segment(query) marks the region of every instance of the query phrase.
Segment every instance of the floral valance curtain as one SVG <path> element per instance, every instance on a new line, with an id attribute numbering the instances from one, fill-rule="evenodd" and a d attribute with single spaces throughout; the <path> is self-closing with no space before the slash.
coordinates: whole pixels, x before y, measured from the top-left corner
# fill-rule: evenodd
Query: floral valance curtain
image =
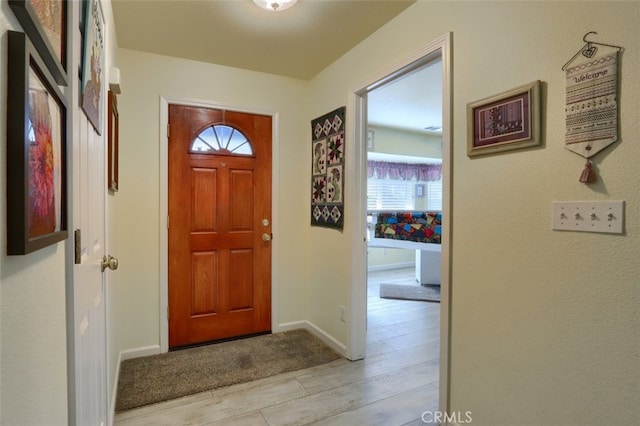
<path id="1" fill-rule="evenodd" d="M 429 181 L 437 181 L 441 180 L 442 170 L 441 164 L 417 164 L 380 161 L 368 161 L 368 177 L 382 179 L 407 180 L 412 180 L 428 182 Z"/>

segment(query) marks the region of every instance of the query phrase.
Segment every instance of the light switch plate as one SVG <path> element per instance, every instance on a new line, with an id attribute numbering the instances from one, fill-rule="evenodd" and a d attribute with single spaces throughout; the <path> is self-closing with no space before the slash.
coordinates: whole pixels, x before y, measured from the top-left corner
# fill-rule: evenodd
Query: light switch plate
<path id="1" fill-rule="evenodd" d="M 624 201 L 554 201 L 552 204 L 553 215 L 552 224 L 552 229 L 559 230 L 585 232 L 610 233 L 622 234 L 624 227 Z"/>

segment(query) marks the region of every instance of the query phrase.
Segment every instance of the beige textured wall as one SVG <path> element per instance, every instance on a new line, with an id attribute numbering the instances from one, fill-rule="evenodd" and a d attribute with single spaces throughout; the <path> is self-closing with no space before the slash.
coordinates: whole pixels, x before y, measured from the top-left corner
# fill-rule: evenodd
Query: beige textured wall
<path id="1" fill-rule="evenodd" d="M 6 203 L 6 140 L 7 30 L 22 31 L 7 2 L 1 2 L 0 8 L 0 113 L 0 203 L 0 341 L 0 424 L 67 424 L 67 391 L 65 303 L 65 243 L 59 243 L 25 256 L 6 256 L 6 211 L 12 207 Z"/>
<path id="2" fill-rule="evenodd" d="M 640 76 L 635 72 L 640 64 L 640 42 L 634 30 L 640 17 L 640 2 L 440 2 L 420 1 L 313 79 L 313 115 L 347 102 L 348 93 L 373 74 L 384 70 L 443 34 L 453 32 L 453 191 L 452 292 L 451 409 L 473 412 L 473 425 L 601 424 L 630 424 L 640 416 L 637 400 L 640 378 L 638 314 L 640 264 L 636 259 L 640 246 L 640 192 L 638 186 Z M 590 187 L 576 181 L 585 161 L 564 148 L 564 117 L 565 81 L 561 66 L 583 45 L 582 36 L 589 31 L 598 31 L 597 40 L 624 46 L 620 90 L 620 142 L 594 158 L 600 181 Z M 543 148 L 475 159 L 466 157 L 466 104 L 537 79 L 543 80 L 543 131 L 545 142 Z M 596 200 L 601 199 L 626 200 L 626 233 L 622 236 L 551 231 L 551 203 L 555 200 Z M 326 307 L 345 303 L 351 279 L 350 253 L 336 249 L 327 260 L 337 265 L 328 281 L 326 274 L 313 275 L 311 318 L 322 327 L 342 336 L 346 331 L 325 315 Z M 344 235 L 313 230 L 312 237 L 324 246 L 349 247 L 349 236 L 354 224 L 347 222 Z M 311 248 L 311 256 L 325 254 L 318 248 Z"/>

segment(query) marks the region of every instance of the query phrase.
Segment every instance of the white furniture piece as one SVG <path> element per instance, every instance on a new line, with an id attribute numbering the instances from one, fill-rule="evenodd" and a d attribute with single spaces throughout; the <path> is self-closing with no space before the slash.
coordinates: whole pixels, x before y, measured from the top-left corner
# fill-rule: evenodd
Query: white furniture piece
<path id="1" fill-rule="evenodd" d="M 425 243 L 392 239 L 378 238 L 369 238 L 368 243 L 369 247 L 391 248 L 404 249 L 411 249 L 416 250 L 416 280 L 422 285 L 440 285 L 441 281 L 441 244 Z"/>
<path id="2" fill-rule="evenodd" d="M 423 245 L 432 246 L 437 246 L 438 250 L 416 250 L 416 280 L 422 285 L 441 285 L 441 244 L 427 244 L 423 243 Z"/>

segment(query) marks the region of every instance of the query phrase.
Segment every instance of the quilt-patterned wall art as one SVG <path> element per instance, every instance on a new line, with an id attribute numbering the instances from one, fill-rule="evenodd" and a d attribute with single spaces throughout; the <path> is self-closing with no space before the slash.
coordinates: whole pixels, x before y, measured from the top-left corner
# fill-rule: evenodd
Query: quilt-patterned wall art
<path id="1" fill-rule="evenodd" d="M 346 107 L 342 107 L 311 121 L 312 131 L 312 176 L 311 225 L 316 226 L 333 228 L 342 230 L 344 217 L 344 189 L 345 117 Z"/>

